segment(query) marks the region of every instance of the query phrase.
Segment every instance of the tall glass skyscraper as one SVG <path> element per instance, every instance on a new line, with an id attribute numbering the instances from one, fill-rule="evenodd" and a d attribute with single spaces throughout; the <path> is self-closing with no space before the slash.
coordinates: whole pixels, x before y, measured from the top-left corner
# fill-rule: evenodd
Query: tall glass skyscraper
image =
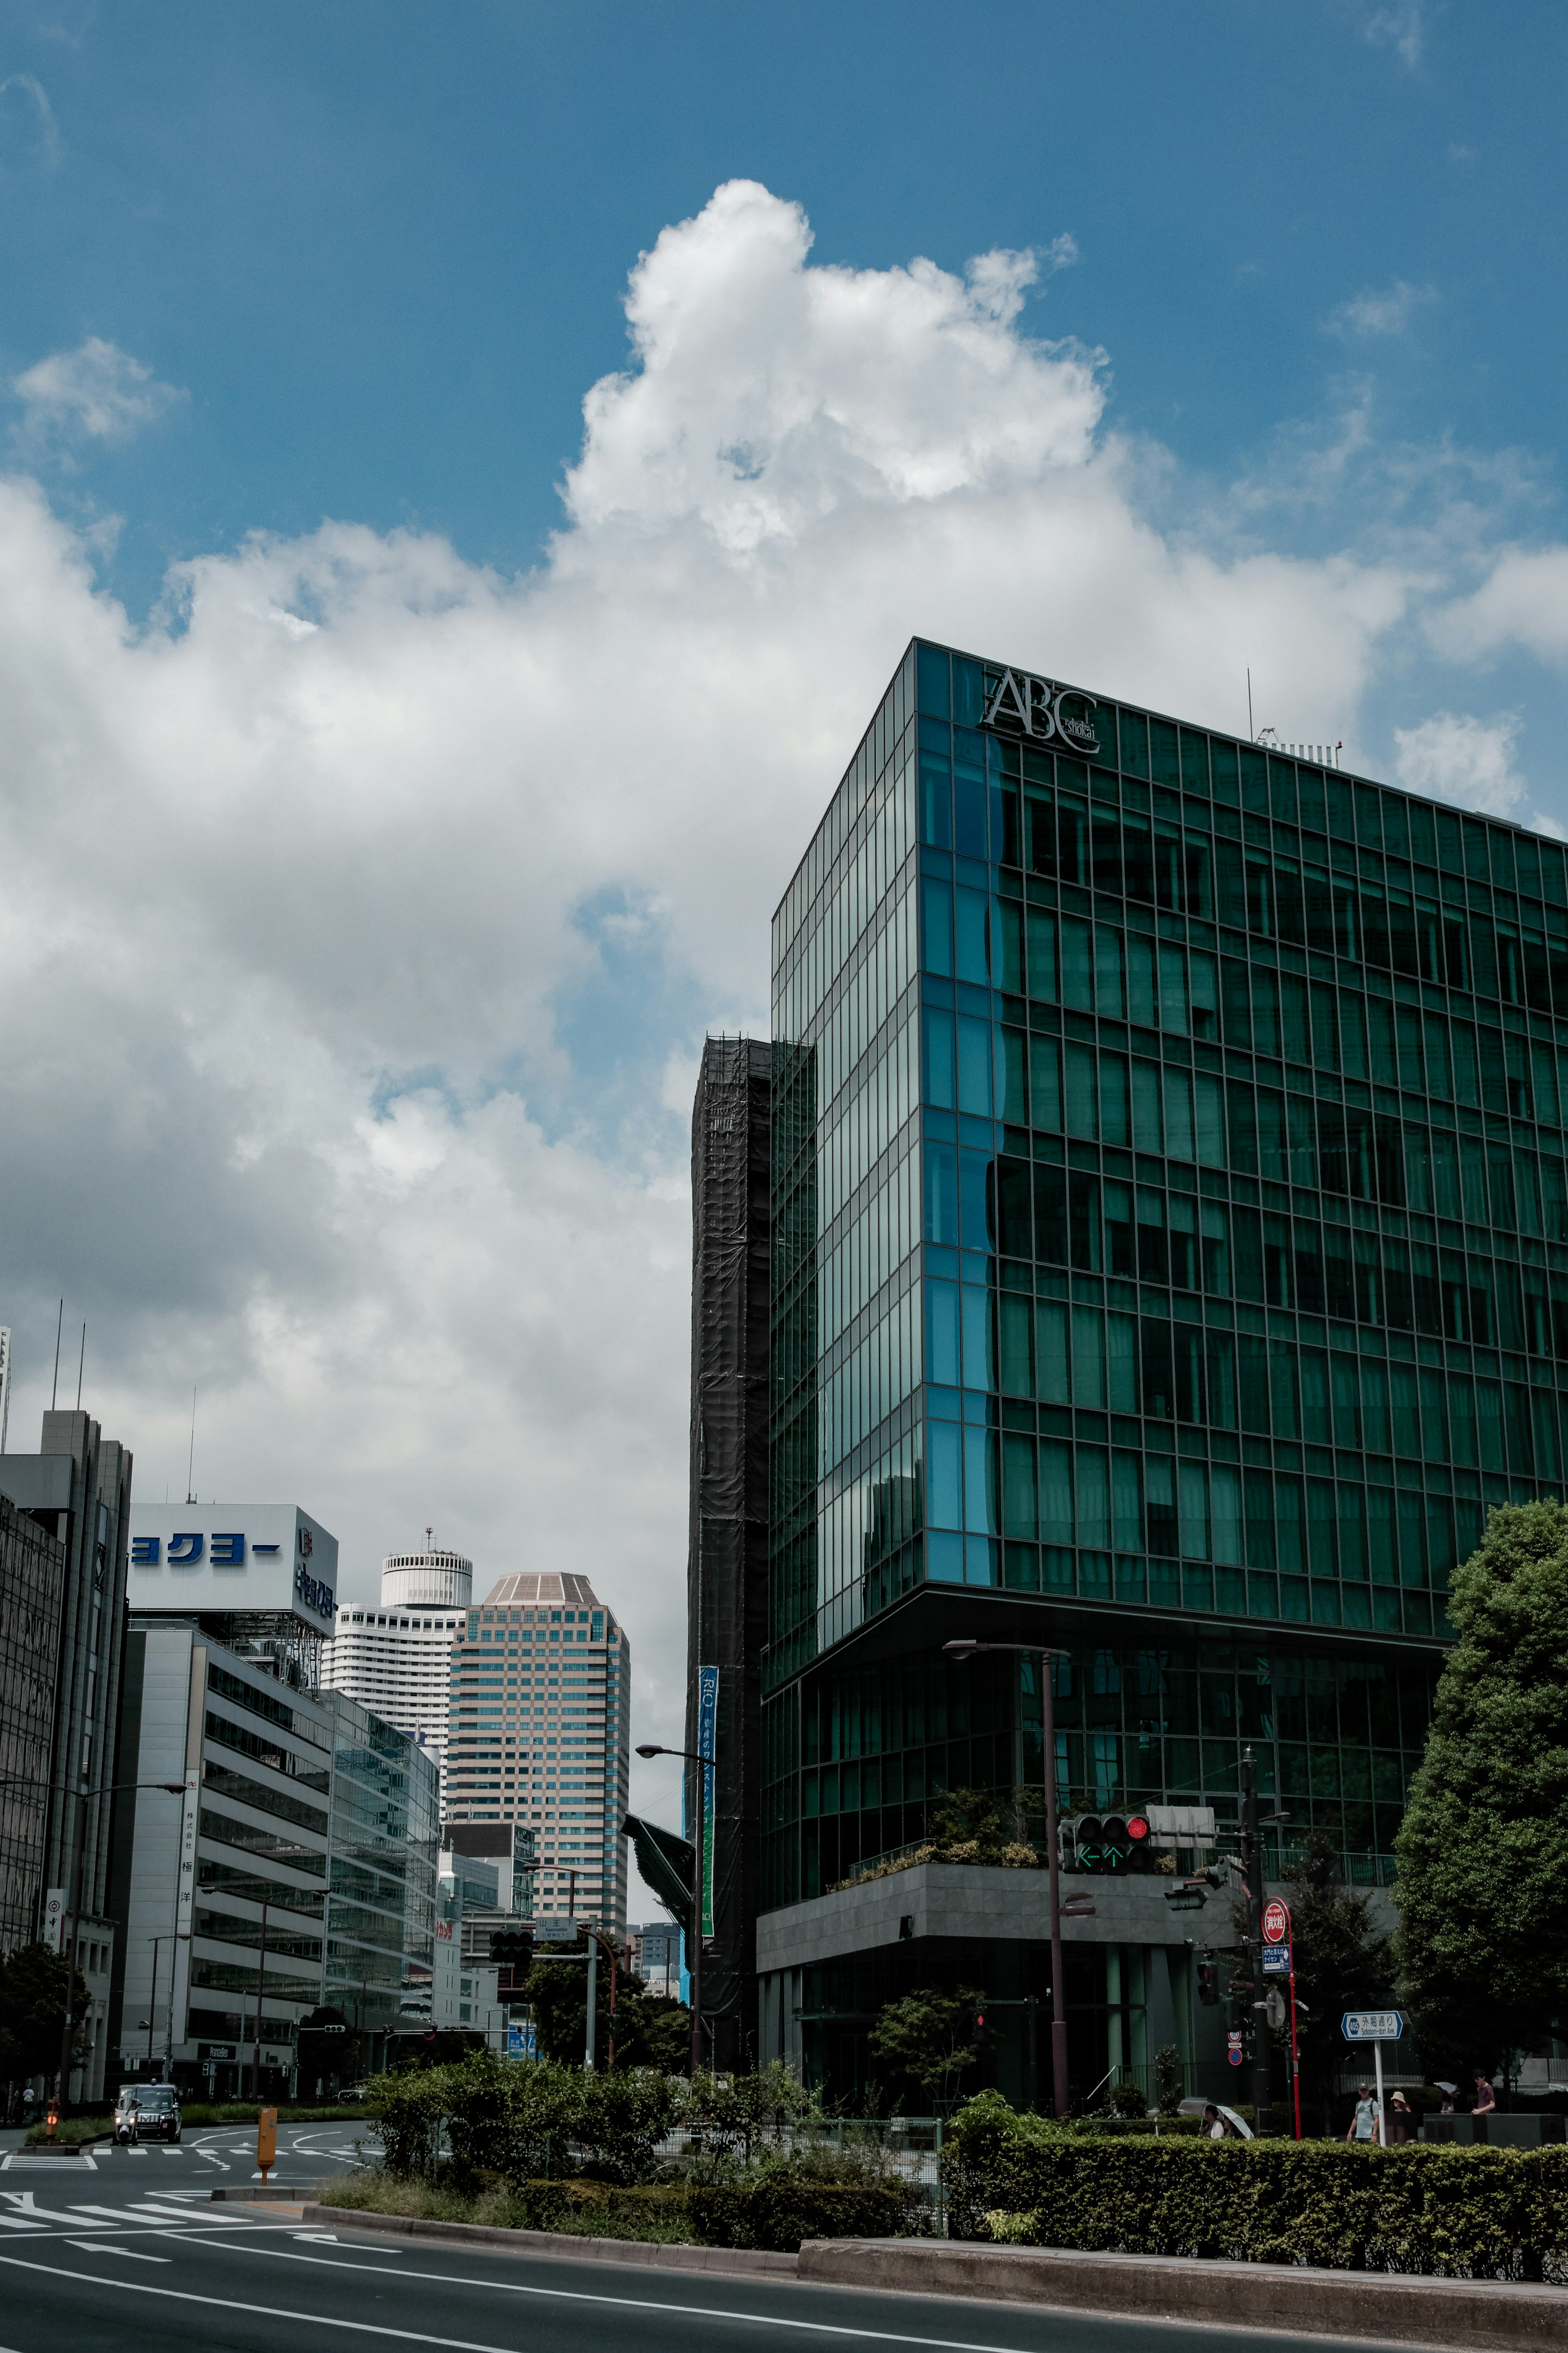
<path id="1" fill-rule="evenodd" d="M 1055 1694 L 1061 1784 L 1069 1809 L 1209 1804 L 1233 1820 L 1243 1746 L 1289 1817 L 1283 1850 L 1324 1831 L 1353 1880 L 1384 1885 L 1443 1649 L 1449 1571 L 1479 1543 L 1489 1504 L 1561 1491 L 1568 1329 L 1567 1055 L 1568 865 L 1559 843 L 984 660 L 917 642 L 905 657 L 774 918 L 771 1623 L 764 1676 L 764 1912 L 816 1899 L 858 1866 L 922 1836 L 942 1791 L 1039 1784 L 1040 1694 L 1015 1660 L 950 1668 L 939 1646 L 955 1633 L 1060 1644 Z M 800 2015 L 854 2036 L 898 1979 L 802 1983 Z"/>

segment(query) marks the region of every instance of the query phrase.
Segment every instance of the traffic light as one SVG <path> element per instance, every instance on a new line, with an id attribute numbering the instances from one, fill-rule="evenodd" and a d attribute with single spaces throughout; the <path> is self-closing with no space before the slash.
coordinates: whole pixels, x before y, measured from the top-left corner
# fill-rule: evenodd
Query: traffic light
<path id="1" fill-rule="evenodd" d="M 532 1965 L 533 1939 L 531 1931 L 523 1928 L 494 1930 L 490 1934 L 490 1958 L 492 1965 L 510 1966 L 526 1970 Z"/>
<path id="2" fill-rule="evenodd" d="M 1217 2006 L 1219 1999 L 1218 1967 L 1213 1949 L 1205 1949 L 1199 1957 L 1197 1964 L 1197 1989 L 1200 2003 L 1206 2006 Z"/>
<path id="3" fill-rule="evenodd" d="M 1151 1831 L 1147 1818 L 1138 1813 L 1100 1817 L 1087 1815 L 1077 1819 L 1069 1828 L 1076 1869 L 1094 1874 L 1121 1874 L 1146 1868 L 1151 1848 Z"/>

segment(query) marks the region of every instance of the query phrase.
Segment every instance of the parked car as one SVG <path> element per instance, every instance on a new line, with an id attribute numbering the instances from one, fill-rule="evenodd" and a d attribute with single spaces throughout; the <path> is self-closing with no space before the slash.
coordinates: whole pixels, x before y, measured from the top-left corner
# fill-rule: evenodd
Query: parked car
<path id="1" fill-rule="evenodd" d="M 177 2091 L 174 2085 L 162 2084 L 133 2084 L 122 2085 L 116 2098 L 112 2129 L 117 2144 L 159 2138 L 178 2146 L 182 2136 L 182 2117 Z"/>

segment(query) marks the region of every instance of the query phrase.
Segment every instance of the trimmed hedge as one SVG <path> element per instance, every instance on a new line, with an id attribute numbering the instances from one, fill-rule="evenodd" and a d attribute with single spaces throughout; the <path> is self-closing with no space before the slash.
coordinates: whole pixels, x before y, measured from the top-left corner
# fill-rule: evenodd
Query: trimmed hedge
<path id="1" fill-rule="evenodd" d="M 710 2246 L 797 2252 L 804 2240 L 912 2235 L 912 2201 L 902 2189 L 874 2184 L 838 2183 L 793 2176 L 782 2171 L 742 2181 L 693 2186 L 687 2194 L 687 2209 L 697 2241 Z"/>
<path id="2" fill-rule="evenodd" d="M 965 2148 L 963 2134 L 943 2160 L 951 2235 L 1051 2247 L 1456 2276 L 1568 2279 L 1568 2146 L 1519 2152 L 1484 2147 L 1375 2147 L 1335 2143 L 1213 2142 L 1171 2137 L 1008 2134 L 988 2120 Z"/>

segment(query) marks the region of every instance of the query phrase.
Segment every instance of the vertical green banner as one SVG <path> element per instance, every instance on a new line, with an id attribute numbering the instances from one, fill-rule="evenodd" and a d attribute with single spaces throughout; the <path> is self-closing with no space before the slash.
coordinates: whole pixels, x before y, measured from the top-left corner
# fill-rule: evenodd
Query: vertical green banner
<path id="1" fill-rule="evenodd" d="M 714 1936 L 714 1813 L 718 1687 L 720 1672 L 717 1666 L 700 1666 L 698 1751 L 700 1757 L 710 1761 L 699 1767 L 703 1777 L 702 1820 L 703 1915 L 700 1932 L 705 1941 Z"/>

